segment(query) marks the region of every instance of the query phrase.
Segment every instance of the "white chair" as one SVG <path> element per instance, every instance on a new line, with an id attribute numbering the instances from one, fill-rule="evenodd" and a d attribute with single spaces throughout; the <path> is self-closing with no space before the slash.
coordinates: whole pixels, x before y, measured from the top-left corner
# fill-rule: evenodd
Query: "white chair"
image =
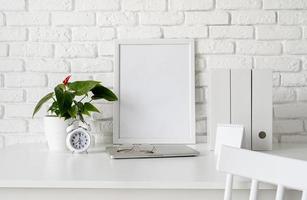
<path id="1" fill-rule="evenodd" d="M 236 175 L 252 179 L 249 200 L 257 200 L 258 185 L 260 181 L 277 185 L 276 200 L 282 200 L 284 196 L 285 188 L 289 188 L 303 191 L 301 200 L 307 200 L 307 161 L 299 160 L 271 155 L 267 154 L 223 145 L 220 152 L 217 163 L 217 170 L 227 173 L 226 186 L 224 196 L 224 200 L 231 200 L 232 192 L 233 175 Z"/>

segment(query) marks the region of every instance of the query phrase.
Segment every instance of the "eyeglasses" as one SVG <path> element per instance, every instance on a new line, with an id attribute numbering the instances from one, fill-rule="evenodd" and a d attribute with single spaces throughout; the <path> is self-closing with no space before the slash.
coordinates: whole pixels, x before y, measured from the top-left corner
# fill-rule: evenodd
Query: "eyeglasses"
<path id="1" fill-rule="evenodd" d="M 156 152 L 156 150 L 157 150 L 155 146 L 146 146 L 134 145 L 131 147 L 119 147 L 117 150 L 117 152 L 139 152 L 152 154 Z"/>

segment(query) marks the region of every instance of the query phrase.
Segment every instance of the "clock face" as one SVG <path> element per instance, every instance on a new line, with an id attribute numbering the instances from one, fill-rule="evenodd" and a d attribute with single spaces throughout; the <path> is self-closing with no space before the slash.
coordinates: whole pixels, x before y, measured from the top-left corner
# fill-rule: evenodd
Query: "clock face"
<path id="1" fill-rule="evenodd" d="M 74 150 L 72 151 L 81 152 L 87 150 L 90 144 L 90 138 L 89 134 L 85 131 L 81 129 L 77 129 L 71 133 L 69 137 L 70 149 Z"/>

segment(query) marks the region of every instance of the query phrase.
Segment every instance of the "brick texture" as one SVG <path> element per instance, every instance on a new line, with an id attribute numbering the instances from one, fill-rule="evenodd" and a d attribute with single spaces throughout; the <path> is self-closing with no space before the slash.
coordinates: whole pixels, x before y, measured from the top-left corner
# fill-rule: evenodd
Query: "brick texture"
<path id="1" fill-rule="evenodd" d="M 68 74 L 72 74 L 72 80 L 97 79 L 111 89 L 114 85 L 114 42 L 118 39 L 133 39 L 190 38 L 195 40 L 196 60 L 195 65 L 196 130 L 198 142 L 206 141 L 207 117 L 208 69 L 220 67 L 231 68 L 273 68 L 274 134 L 290 141 L 307 140 L 307 55 L 307 0 L 301 0 L 0 0 L 0 89 L 0 147 L 11 144 L 27 142 L 45 142 L 42 127 L 42 119 L 44 112 L 39 113 L 35 119 L 31 119 L 31 113 L 36 102 L 47 93 Z M 112 104 L 99 101 L 99 106 L 105 112 L 92 116 L 96 141 L 105 143 L 112 142 Z"/>
<path id="2" fill-rule="evenodd" d="M 29 10 L 41 10 L 48 11 L 52 10 L 56 11 L 63 10 L 71 10 L 72 8 L 72 0 L 29 0 Z"/>

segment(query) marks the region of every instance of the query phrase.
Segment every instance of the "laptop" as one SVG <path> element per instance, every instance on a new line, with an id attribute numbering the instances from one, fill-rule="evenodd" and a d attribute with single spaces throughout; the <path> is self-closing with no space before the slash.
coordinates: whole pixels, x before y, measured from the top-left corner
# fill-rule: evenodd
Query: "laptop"
<path id="1" fill-rule="evenodd" d="M 199 152 L 190 147 L 183 145 L 134 145 L 132 146 L 118 146 L 108 147 L 107 150 L 108 154 L 109 153 L 111 158 L 116 159 L 121 159 L 142 158 L 157 158 L 178 157 L 185 157 L 198 156 Z"/>

